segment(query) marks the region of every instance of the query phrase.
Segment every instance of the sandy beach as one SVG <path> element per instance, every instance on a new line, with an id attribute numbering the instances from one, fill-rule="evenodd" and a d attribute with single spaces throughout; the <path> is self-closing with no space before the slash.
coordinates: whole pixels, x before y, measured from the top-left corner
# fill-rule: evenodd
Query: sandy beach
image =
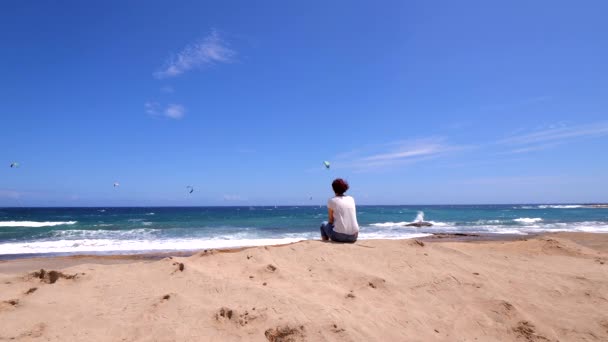
<path id="1" fill-rule="evenodd" d="M 135 257 L 73 257 L 0 261 L 0 340 L 49 341 L 424 341 L 608 341 L 608 234 L 559 233 L 512 241 L 446 241 L 442 239 L 402 240 L 370 240 L 347 244 L 306 241 L 284 246 L 258 247 L 224 251 L 203 251 L 188 257 L 168 257 L 158 260 Z"/>

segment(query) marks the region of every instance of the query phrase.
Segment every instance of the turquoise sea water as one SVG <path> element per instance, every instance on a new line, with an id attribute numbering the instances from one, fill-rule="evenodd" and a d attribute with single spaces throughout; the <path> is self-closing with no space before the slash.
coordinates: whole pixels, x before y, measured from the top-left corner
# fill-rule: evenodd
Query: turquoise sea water
<path id="1" fill-rule="evenodd" d="M 126 253 L 156 251 L 189 250 L 284 243 L 319 238 L 319 225 L 327 216 L 326 206 L 279 207 L 182 207 L 86 208 L 0 208 L 0 256 L 49 253 Z M 475 232 L 505 234 L 525 234 L 552 231 L 608 232 L 608 209 L 574 205 L 465 205 L 459 206 L 358 206 L 358 218 L 361 228 L 359 239 L 396 238 L 412 238 L 439 232 Z M 404 227 L 405 224 L 422 218 L 432 223 L 432 227 Z"/>

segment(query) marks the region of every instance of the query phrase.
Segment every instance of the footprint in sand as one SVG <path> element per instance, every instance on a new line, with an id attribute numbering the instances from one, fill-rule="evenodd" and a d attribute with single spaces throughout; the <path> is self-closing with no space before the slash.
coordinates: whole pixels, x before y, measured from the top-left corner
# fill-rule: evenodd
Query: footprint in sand
<path id="1" fill-rule="evenodd" d="M 223 317 L 224 318 L 228 320 L 231 320 L 233 315 L 233 310 L 232 310 L 228 308 L 222 307 L 215 316 L 216 320 L 220 321 Z"/>
<path id="2" fill-rule="evenodd" d="M 172 297 L 173 296 L 175 296 L 174 292 L 169 294 L 166 294 L 161 297 L 159 301 L 153 304 L 152 303 L 152 307 L 156 309 L 157 308 L 164 303 L 168 302 Z M 155 315 L 150 316 L 151 317 Z M 148 316 L 147 318 L 149 318 Z"/>
<path id="3" fill-rule="evenodd" d="M 487 302 L 488 306 L 491 308 L 490 311 L 491 312 L 490 317 L 492 319 L 496 322 L 503 324 L 511 324 L 515 322 L 520 320 L 521 318 L 516 308 L 510 303 L 504 300 L 492 300 Z"/>
<path id="4" fill-rule="evenodd" d="M 185 268 L 185 265 L 183 263 L 179 263 L 175 262 L 174 261 L 173 265 L 178 267 L 177 268 L 176 270 L 172 272 L 172 274 L 177 272 L 178 271 L 183 272 Z"/>
<path id="5" fill-rule="evenodd" d="M 501 304 L 507 312 L 512 312 L 510 311 L 514 310 L 514 306 L 508 302 L 507 301 L 503 301 Z"/>
<path id="6" fill-rule="evenodd" d="M 76 279 L 79 275 L 78 273 L 74 274 L 65 274 L 59 271 L 53 271 L 55 270 L 47 271 L 43 269 L 39 271 L 34 272 L 29 275 L 31 277 L 37 278 L 44 282 L 48 284 L 53 284 L 60 279 L 66 279 L 71 280 Z M 80 275 L 85 275 L 85 273 L 80 273 Z"/>
<path id="7" fill-rule="evenodd" d="M 17 307 L 19 304 L 19 300 L 17 299 L 10 299 L 8 300 L 7 300 L 0 302 L 0 311 L 10 310 Z"/>
<path id="8" fill-rule="evenodd" d="M 332 326 L 331 331 L 335 333 L 340 333 L 345 331 L 345 329 L 341 328 L 339 328 L 337 324 L 332 324 Z"/>
<path id="9" fill-rule="evenodd" d="M 19 306 L 20 300 L 18 299 L 11 299 L 0 302 L 0 311 L 2 311 L 6 309 L 9 309 L 14 308 Z M 38 289 L 35 287 L 28 289 L 24 294 L 24 295 L 28 295 L 36 291 Z"/>
<path id="10" fill-rule="evenodd" d="M 535 330 L 535 326 L 531 323 L 527 321 L 520 321 L 512 330 L 515 332 L 518 338 L 522 338 L 526 340 L 531 342 L 538 341 L 549 341 L 549 339 L 541 335 L 537 334 Z"/>
<path id="11" fill-rule="evenodd" d="M 377 289 L 382 287 L 385 285 L 386 281 L 385 279 L 379 278 L 375 278 L 370 281 L 369 280 L 367 286 L 373 289 Z"/>
<path id="12" fill-rule="evenodd" d="M 304 326 L 300 326 L 299 328 L 295 328 L 290 326 L 279 326 L 279 327 L 267 329 L 265 333 L 266 338 L 271 342 L 292 341 L 294 342 L 305 341 Z"/>
<path id="13" fill-rule="evenodd" d="M 425 246 L 424 242 L 423 242 L 419 240 L 414 239 L 410 244 L 410 245 L 415 246 L 423 247 Z"/>
<path id="14" fill-rule="evenodd" d="M 244 326 L 248 325 L 252 321 L 258 319 L 260 316 L 257 314 L 251 314 L 246 310 L 240 314 L 235 310 L 225 307 L 221 307 L 215 315 L 215 321 L 222 323 L 231 323 L 236 324 L 239 326 Z M 255 308 L 251 309 L 255 311 Z"/>
<path id="15" fill-rule="evenodd" d="M 23 339 L 28 337 L 31 338 L 38 338 L 42 336 L 47 326 L 43 323 L 39 323 L 35 325 L 30 329 L 23 332 L 18 335 L 10 337 L 6 337 L 0 336 L 0 340 L 16 340 Z"/>
<path id="16" fill-rule="evenodd" d="M 4 302 L 6 303 L 13 306 L 17 306 L 19 304 L 19 300 L 17 299 L 10 299 L 12 300 L 8 300 Z"/>

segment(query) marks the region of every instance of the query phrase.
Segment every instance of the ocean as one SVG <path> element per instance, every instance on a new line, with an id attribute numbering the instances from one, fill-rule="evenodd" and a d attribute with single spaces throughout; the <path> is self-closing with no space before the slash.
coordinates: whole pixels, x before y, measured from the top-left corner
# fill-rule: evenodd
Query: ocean
<path id="1" fill-rule="evenodd" d="M 310 239 L 319 239 L 319 225 L 327 216 L 327 207 L 311 206 L 264 206 L 260 207 L 130 207 L 108 208 L 0 208 L 0 257 L 48 254 L 57 255 L 85 253 L 118 254 L 170 251 L 188 251 L 201 249 L 278 244 Z M 359 239 L 398 239 L 422 237 L 435 233 L 484 233 L 525 235 L 532 233 L 565 231 L 574 232 L 608 232 L 608 208 L 595 208 L 583 205 L 495 205 L 357 206 L 360 229 Z M 405 224 L 422 219 L 432 223 L 430 227 L 406 227 Z"/>

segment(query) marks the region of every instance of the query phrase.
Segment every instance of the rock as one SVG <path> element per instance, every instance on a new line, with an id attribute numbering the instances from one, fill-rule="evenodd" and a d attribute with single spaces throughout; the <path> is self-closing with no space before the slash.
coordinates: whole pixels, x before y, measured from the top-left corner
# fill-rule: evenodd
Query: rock
<path id="1" fill-rule="evenodd" d="M 432 226 L 433 224 L 429 222 L 421 221 L 417 222 L 415 222 L 404 225 L 406 226 L 423 227 Z"/>

